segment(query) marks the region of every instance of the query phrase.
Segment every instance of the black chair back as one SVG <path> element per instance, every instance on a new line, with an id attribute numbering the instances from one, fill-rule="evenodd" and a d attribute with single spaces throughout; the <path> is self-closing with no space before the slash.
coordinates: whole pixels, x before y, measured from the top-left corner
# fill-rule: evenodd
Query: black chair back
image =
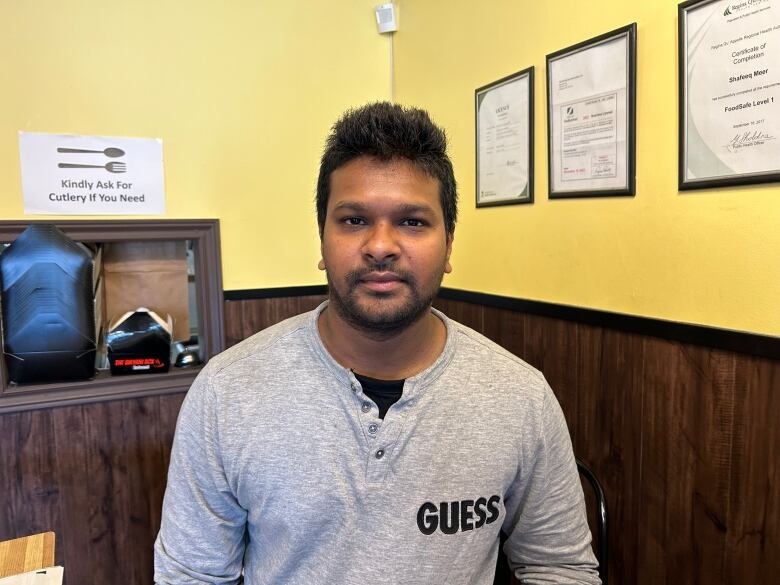
<path id="1" fill-rule="evenodd" d="M 579 473 L 586 479 L 593 491 L 597 503 L 596 518 L 596 557 L 599 565 L 598 570 L 602 585 L 607 585 L 608 581 L 608 513 L 606 499 L 603 488 L 592 470 L 578 458 L 576 462 Z M 503 551 L 503 546 L 506 536 L 501 532 L 501 538 L 494 585 L 510 585 L 512 580 L 507 561 Z"/>
<path id="2" fill-rule="evenodd" d="M 594 493 L 597 505 L 596 516 L 597 532 L 596 555 L 599 565 L 598 570 L 602 585 L 607 585 L 608 579 L 608 514 L 606 498 L 602 486 L 593 472 L 582 460 L 578 459 L 576 461 L 579 473 L 586 478 Z"/>

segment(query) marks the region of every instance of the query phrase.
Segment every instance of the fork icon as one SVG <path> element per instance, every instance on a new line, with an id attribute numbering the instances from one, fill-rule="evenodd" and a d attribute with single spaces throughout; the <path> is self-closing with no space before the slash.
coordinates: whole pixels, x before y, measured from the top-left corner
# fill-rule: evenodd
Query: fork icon
<path id="1" fill-rule="evenodd" d="M 110 162 L 104 165 L 92 165 L 68 163 L 59 163 L 58 168 L 101 168 L 113 173 L 122 173 L 126 172 L 126 164 L 123 162 Z"/>

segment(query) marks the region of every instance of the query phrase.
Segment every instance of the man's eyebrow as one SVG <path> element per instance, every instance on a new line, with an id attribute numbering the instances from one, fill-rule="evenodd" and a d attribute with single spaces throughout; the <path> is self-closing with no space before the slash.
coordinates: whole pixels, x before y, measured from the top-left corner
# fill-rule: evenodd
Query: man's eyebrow
<path id="1" fill-rule="evenodd" d="M 360 213 L 364 213 L 371 210 L 371 206 L 361 202 L 355 201 L 342 201 L 334 205 L 333 211 L 348 211 Z M 394 211 L 403 214 L 426 213 L 435 213 L 434 208 L 426 204 L 416 204 L 406 203 L 394 207 Z"/>

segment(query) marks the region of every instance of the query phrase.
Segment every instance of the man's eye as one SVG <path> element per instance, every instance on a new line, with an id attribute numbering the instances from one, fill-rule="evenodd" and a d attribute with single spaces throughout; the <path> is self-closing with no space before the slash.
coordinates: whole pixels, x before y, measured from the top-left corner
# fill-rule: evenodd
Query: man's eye
<path id="1" fill-rule="evenodd" d="M 410 227 L 421 227 L 425 225 L 425 223 L 423 220 L 412 218 L 408 218 L 404 220 L 403 219 L 402 225 Z"/>
<path id="2" fill-rule="evenodd" d="M 355 217 L 349 217 L 342 220 L 346 225 L 354 226 L 363 225 L 365 224 L 365 220 L 363 218 Z"/>

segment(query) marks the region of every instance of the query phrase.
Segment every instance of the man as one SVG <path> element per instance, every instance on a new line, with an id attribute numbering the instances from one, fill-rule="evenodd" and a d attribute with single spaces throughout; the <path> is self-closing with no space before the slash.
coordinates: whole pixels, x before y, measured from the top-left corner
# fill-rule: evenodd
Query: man
<path id="1" fill-rule="evenodd" d="M 501 529 L 507 536 L 504 552 L 521 583 L 598 583 L 581 489 L 565 421 L 553 394 L 540 373 L 490 341 L 430 308 L 449 263 L 456 218 L 456 186 L 443 132 L 422 111 L 379 102 L 347 113 L 334 127 L 322 158 L 316 198 L 322 259 L 329 286 L 329 300 L 314 311 L 277 324 L 212 359 L 191 388 L 182 407 L 174 441 L 161 529 L 155 547 L 157 583 L 237 583 L 243 573 L 246 584 L 400 585 L 415 584 L 490 585 L 493 581 Z"/>

